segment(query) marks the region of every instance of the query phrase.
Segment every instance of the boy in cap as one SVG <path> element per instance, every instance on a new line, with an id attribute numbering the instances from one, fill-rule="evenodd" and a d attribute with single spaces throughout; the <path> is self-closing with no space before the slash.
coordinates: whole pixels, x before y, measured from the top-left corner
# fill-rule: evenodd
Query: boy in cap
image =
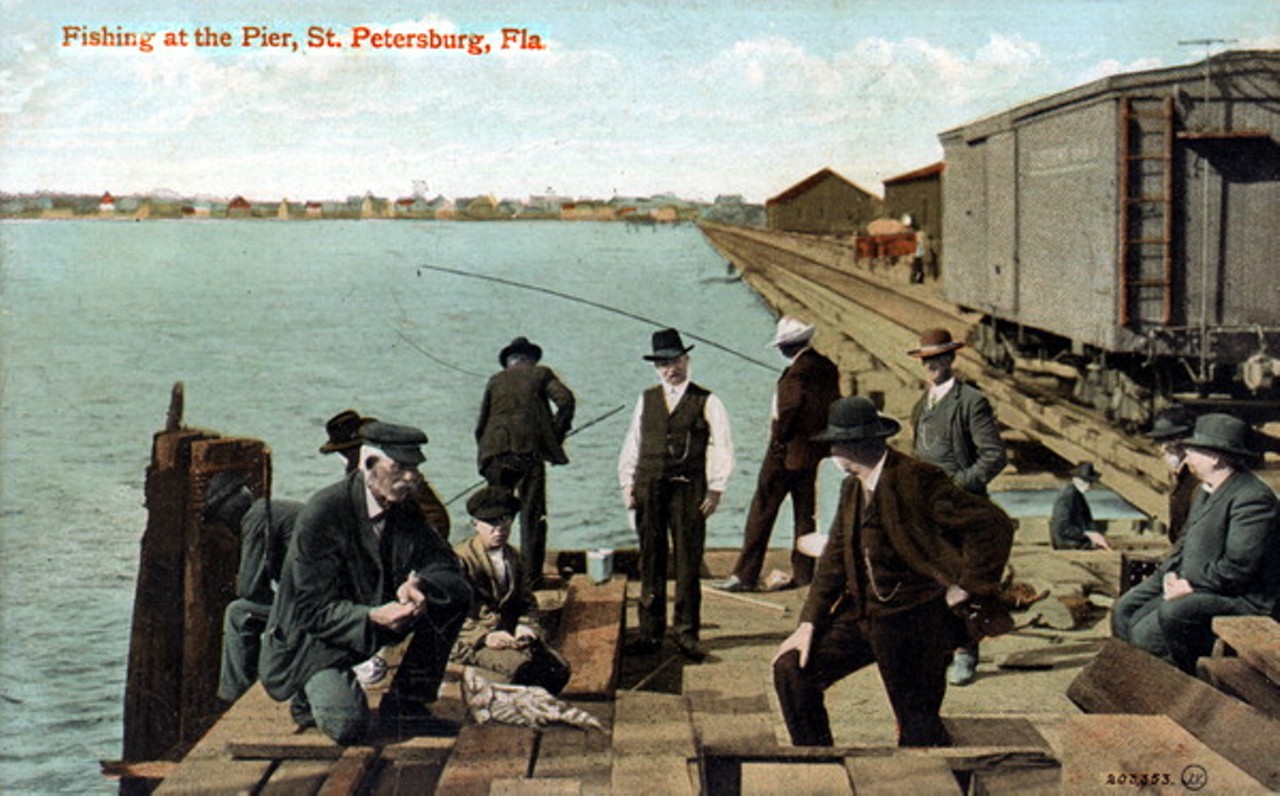
<path id="1" fill-rule="evenodd" d="M 652 363 L 661 383 L 644 391 L 637 402 L 617 464 L 624 506 L 634 510 L 639 541 L 642 588 L 639 609 L 639 637 L 629 647 L 634 654 L 647 654 L 658 650 L 666 627 L 666 576 L 669 550 L 675 555 L 675 590 L 673 626 L 677 648 L 688 659 L 699 662 L 707 655 L 699 643 L 700 609 L 700 569 L 705 546 L 705 520 L 716 511 L 735 462 L 728 416 L 718 396 L 689 380 L 689 346 L 685 346 L 677 330 L 669 328 L 652 333 L 652 353 L 642 358 Z"/>
<path id="2" fill-rule="evenodd" d="M 826 447 L 810 439 L 824 428 L 829 407 L 840 395 L 838 369 L 832 361 L 810 345 L 817 327 L 785 315 L 778 322 L 775 336 L 771 343 L 788 363 L 778 381 L 772 403 L 769 441 L 746 522 L 743 546 L 730 577 L 712 586 L 725 592 L 752 591 L 757 588 L 772 530 L 783 501 L 790 496 L 794 525 L 790 585 L 807 586 L 812 579 L 814 560 L 797 549 L 795 541 L 816 531 L 816 488 L 817 470 L 826 453 Z"/>
<path id="3" fill-rule="evenodd" d="M 1090 462 L 1081 462 L 1071 470 L 1071 482 L 1062 489 L 1054 503 L 1050 523 L 1051 542 L 1054 549 L 1111 549 L 1104 535 L 1095 528 L 1090 507 L 1084 495 L 1102 478 Z"/>
<path id="4" fill-rule="evenodd" d="M 830 444 L 832 461 L 845 474 L 839 505 L 796 630 L 783 642 L 773 660 L 775 686 L 793 745 L 831 746 L 833 739 L 823 694 L 832 684 L 873 662 L 877 665 L 897 721 L 899 746 L 941 746 L 951 742 L 938 714 L 946 691 L 945 671 L 957 636 L 965 633 L 959 614 L 995 597 L 1012 544 L 1013 522 L 991 501 L 961 489 L 943 470 L 888 448 L 886 439 L 900 430 L 897 420 L 880 415 L 868 399 L 856 395 L 833 403 L 826 430 L 814 440 Z"/>
<path id="5" fill-rule="evenodd" d="M 1215 616 L 1249 615 L 1274 616 L 1280 591 L 1280 511 L 1274 491 L 1248 469 L 1256 453 L 1249 447 L 1249 425 L 1228 414 L 1212 413 L 1197 418 L 1193 434 L 1184 441 L 1186 464 L 1203 486 L 1192 504 L 1183 540 L 1151 576 L 1124 594 L 1113 609 L 1112 625 L 1115 636 L 1164 659 L 1194 676 L 1197 658 L 1211 653 L 1214 640 L 1211 624 Z"/>
<path id="6" fill-rule="evenodd" d="M 416 502 L 423 480 L 419 469 L 427 436 L 414 427 L 375 422 L 363 425 L 358 469 L 312 496 L 298 516 L 263 641 L 260 669 L 265 690 L 276 700 L 292 699 L 294 719 L 301 725 L 313 724 L 340 744 L 356 743 L 366 736 L 371 723 L 368 701 L 351 667 L 373 655 L 381 647 L 402 642 L 413 634 L 393 684 L 380 704 L 382 722 L 409 732 L 446 732 L 453 728 L 431 716 L 428 705 L 436 699 L 451 649 L 471 604 L 471 589 L 451 549 L 428 526 Z"/>
<path id="7" fill-rule="evenodd" d="M 513 522 L 520 509 L 520 501 L 505 487 L 486 486 L 471 496 L 466 505 L 476 534 L 454 548 L 475 596 L 469 613 L 453 649 L 452 660 L 459 664 L 476 666 L 488 671 L 492 680 L 520 685 L 540 686 L 557 695 L 569 680 L 570 666 L 557 652 L 546 645 L 538 619 L 537 601 L 528 583 L 518 551 L 508 543 Z"/>

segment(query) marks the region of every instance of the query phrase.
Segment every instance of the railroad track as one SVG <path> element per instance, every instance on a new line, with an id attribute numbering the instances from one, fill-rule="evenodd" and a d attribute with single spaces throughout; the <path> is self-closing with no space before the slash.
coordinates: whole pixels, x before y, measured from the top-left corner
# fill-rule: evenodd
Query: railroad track
<path id="1" fill-rule="evenodd" d="M 921 330 L 942 325 L 955 332 L 967 332 L 980 318 L 965 312 L 916 286 L 898 284 L 852 264 L 852 250 L 837 243 L 743 228 L 704 225 L 701 229 L 713 247 L 732 263 L 757 293 L 780 312 L 799 312 L 850 339 L 904 384 L 924 389 L 919 364 L 903 354 L 917 345 Z M 1105 418 L 991 367 L 970 347 L 958 351 L 964 372 L 977 378 L 1002 424 L 1038 442 L 1069 461 L 1091 460 L 1103 475 L 1106 484 L 1144 513 L 1167 519 L 1167 480 L 1155 446 L 1113 427 Z"/>

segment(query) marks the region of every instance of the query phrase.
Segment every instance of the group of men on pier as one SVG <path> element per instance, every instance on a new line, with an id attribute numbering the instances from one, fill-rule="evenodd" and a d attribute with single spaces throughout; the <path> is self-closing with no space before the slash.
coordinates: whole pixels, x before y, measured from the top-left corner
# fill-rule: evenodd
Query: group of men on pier
<path id="1" fill-rule="evenodd" d="M 569 664 L 546 643 L 537 622 L 535 590 L 541 584 L 547 540 L 545 464 L 568 464 L 563 442 L 572 427 L 576 399 L 530 340 L 519 336 L 499 353 L 500 370 L 487 381 L 475 433 L 484 486 L 466 503 L 476 535 L 450 549 L 448 511 L 422 474 L 424 431 L 343 412 L 331 419 L 323 451 L 347 457 L 346 476 L 304 503 L 251 498 L 243 480 L 213 479 L 206 498 L 206 514 L 241 530 L 243 551 L 238 598 L 227 610 L 221 697 L 233 701 L 259 678 L 273 698 L 291 701 L 294 718 L 348 744 L 365 736 L 372 722 L 364 688 L 386 674 L 380 650 L 411 637 L 380 717 L 415 733 L 453 730 L 430 713 L 449 660 L 480 667 L 502 680 L 560 691 L 569 678 Z M 834 742 L 822 693 L 837 681 L 874 661 L 885 685 L 903 746 L 934 746 L 949 743 L 939 715 L 947 683 L 964 686 L 975 679 L 979 639 L 1009 626 L 998 593 L 1013 541 L 1014 524 L 988 496 L 988 484 L 1008 463 L 995 414 L 980 390 L 955 376 L 956 351 L 964 346 L 943 329 L 926 330 L 911 355 L 922 363 L 927 388 L 911 413 L 912 456 L 888 446 L 902 427 L 863 396 L 841 397 L 837 365 L 812 347 L 815 326 L 783 316 L 771 344 L 786 361 L 772 400 L 769 439 L 733 572 L 712 587 L 730 592 L 808 586 L 799 624 L 773 657 L 775 688 L 794 744 L 829 745 Z M 616 464 L 623 505 L 633 513 L 641 563 L 638 632 L 626 648 L 638 656 L 656 651 L 667 636 L 667 563 L 675 564 L 671 634 L 680 655 L 701 662 L 701 569 L 708 518 L 716 512 L 736 462 L 728 413 L 717 394 L 690 380 L 690 346 L 670 328 L 654 331 L 647 354 L 659 382 L 639 395 Z M 1190 505 L 1176 508 L 1185 530 L 1159 571 L 1116 603 L 1114 634 L 1186 669 L 1211 641 L 1207 623 L 1221 613 L 1272 613 L 1280 586 L 1276 496 L 1248 471 L 1247 424 L 1229 415 L 1209 414 L 1189 426 L 1162 421 L 1151 434 L 1201 486 Z M 787 496 L 792 502 L 795 530 L 789 575 L 765 584 L 760 578 L 772 527 Z M 844 475 L 838 507 L 827 535 L 817 532 L 816 470 L 828 457 Z M 1088 488 L 1097 473 L 1083 464 L 1072 474 Z M 1105 547 L 1105 539 L 1087 527 L 1079 535 L 1090 546 Z M 520 524 L 519 550 L 508 542 L 515 520 Z"/>

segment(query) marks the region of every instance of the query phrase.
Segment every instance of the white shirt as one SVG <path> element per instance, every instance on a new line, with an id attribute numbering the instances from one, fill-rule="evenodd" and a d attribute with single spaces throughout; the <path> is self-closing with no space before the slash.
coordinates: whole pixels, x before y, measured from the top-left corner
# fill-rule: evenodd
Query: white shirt
<path id="1" fill-rule="evenodd" d="M 366 484 L 365 488 L 366 508 L 369 517 L 373 525 L 373 532 L 376 539 L 380 540 L 383 531 L 385 527 L 385 518 L 383 515 L 386 510 L 378 502 Z"/>
<path id="2" fill-rule="evenodd" d="M 887 456 L 887 449 L 876 464 L 865 476 L 861 475 L 857 475 L 863 486 L 865 499 L 868 505 L 872 498 L 875 490 L 881 477 Z"/>
<path id="3" fill-rule="evenodd" d="M 954 376 L 939 385 L 932 385 L 928 392 L 927 406 L 931 408 L 944 398 L 956 384 L 956 379 Z"/>
<path id="4" fill-rule="evenodd" d="M 715 394 L 711 392 L 705 404 L 704 416 L 711 430 L 706 451 L 706 476 L 709 491 L 723 492 L 735 465 L 734 451 L 729 420 L 723 404 Z M 644 406 L 643 393 L 636 404 L 618 462 L 618 477 L 620 485 L 624 489 L 633 485 L 639 458 L 639 443 L 641 419 Z M 661 386 L 668 413 L 672 411 L 686 392 L 690 381 L 686 381 L 674 387 L 663 382 Z"/>

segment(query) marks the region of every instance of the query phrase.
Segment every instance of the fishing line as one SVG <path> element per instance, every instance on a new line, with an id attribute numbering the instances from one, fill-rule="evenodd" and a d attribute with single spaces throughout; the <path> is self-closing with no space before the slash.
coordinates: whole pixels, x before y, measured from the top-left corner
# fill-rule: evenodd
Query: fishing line
<path id="1" fill-rule="evenodd" d="M 413 340 L 399 327 L 388 322 L 389 326 L 402 340 L 434 362 L 448 369 L 482 379 L 487 379 L 488 375 L 466 369 L 445 360 L 431 353 Z M 390 290 L 390 294 L 399 311 L 401 323 L 407 323 L 409 319 L 396 291 Z"/>
<path id="2" fill-rule="evenodd" d="M 491 282 L 553 296 L 609 312 L 641 322 L 662 328 L 671 327 L 667 323 L 593 300 L 549 288 L 500 277 L 476 273 L 434 265 L 423 264 L 417 267 L 419 277 L 423 269 Z M 687 337 L 764 368 L 776 373 L 778 369 L 776 363 L 767 363 L 712 340 L 692 333 L 681 332 Z"/>
<path id="3" fill-rule="evenodd" d="M 626 408 L 626 404 L 621 404 L 613 408 L 582 425 L 571 429 L 565 436 L 566 439 L 597 424 L 619 412 Z M 485 479 L 481 479 L 444 502 L 444 506 L 449 506 L 464 496 L 481 486 L 485 483 Z"/>

